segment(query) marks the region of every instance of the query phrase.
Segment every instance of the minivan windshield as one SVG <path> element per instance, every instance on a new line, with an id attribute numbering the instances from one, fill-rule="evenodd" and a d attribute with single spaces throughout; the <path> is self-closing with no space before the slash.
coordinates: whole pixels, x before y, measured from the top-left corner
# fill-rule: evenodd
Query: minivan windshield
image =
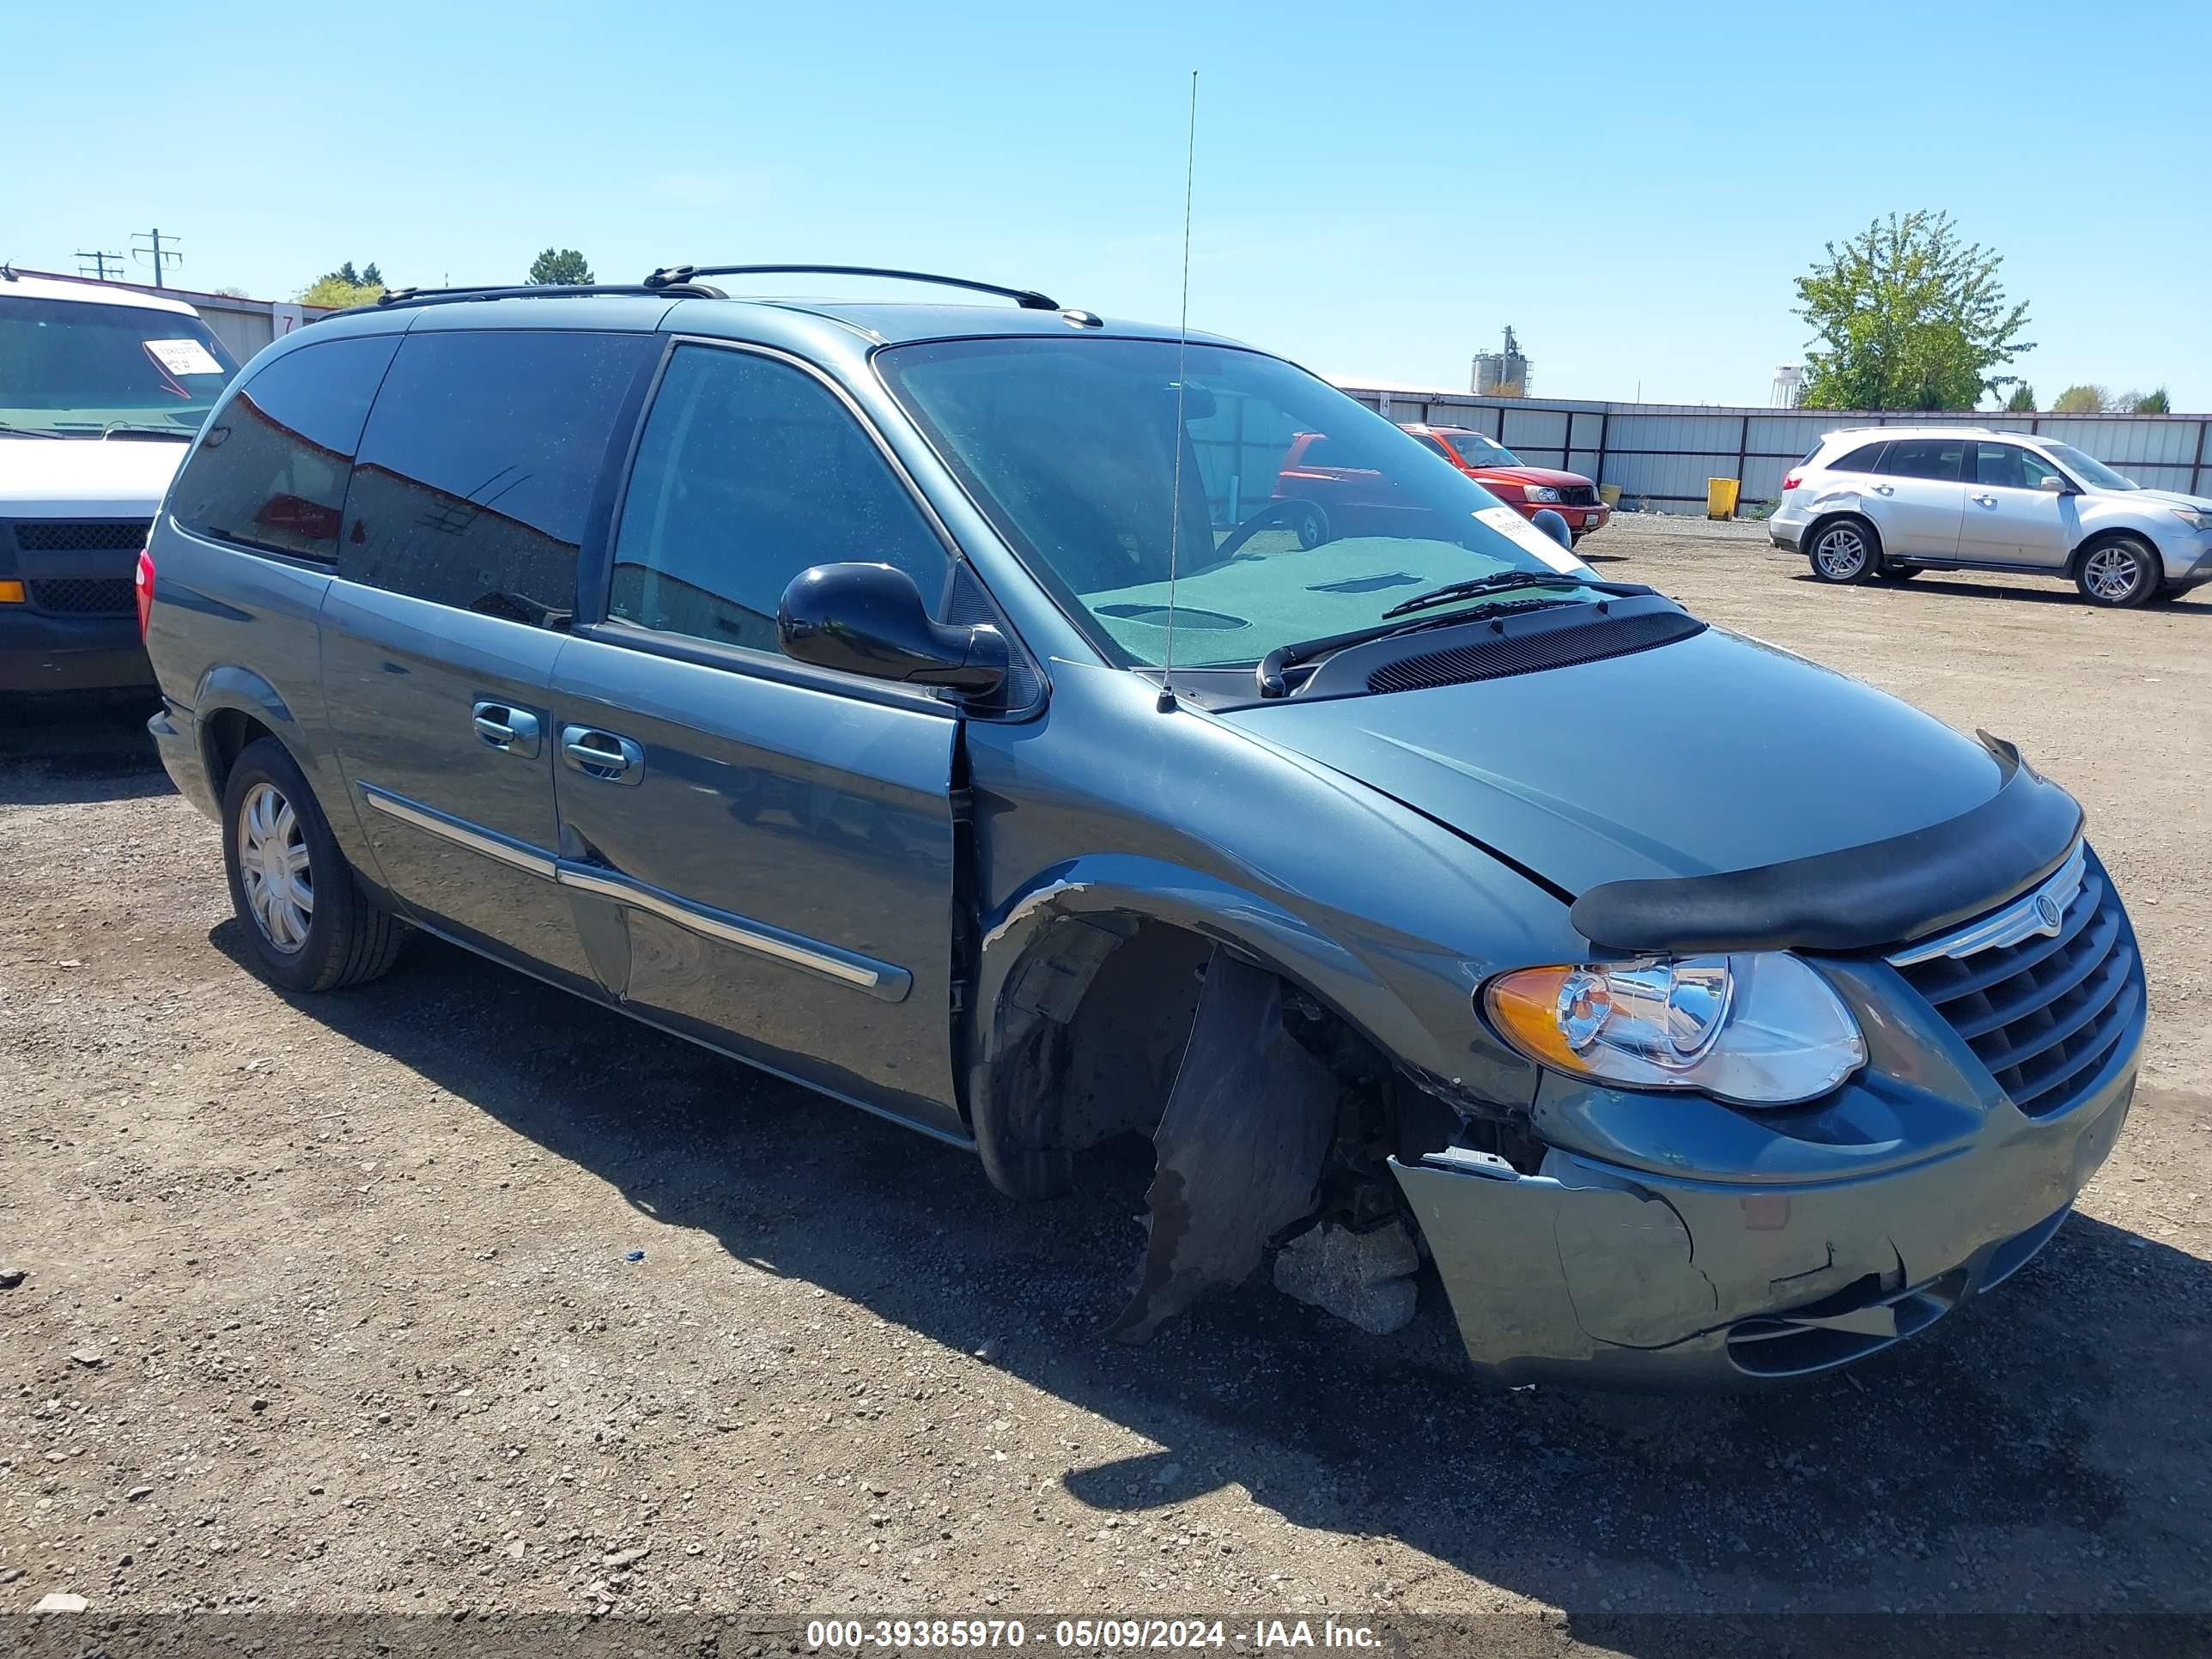
<path id="1" fill-rule="evenodd" d="M 961 339 L 894 347 L 877 355 L 884 381 L 1017 553 L 1087 634 L 1125 665 L 1158 667 L 1165 658 L 1172 602 L 1176 665 L 1226 666 L 1255 663 L 1280 646 L 1376 626 L 1401 602 L 1449 584 L 1501 573 L 1595 574 L 1477 483 L 1381 416 L 1285 362 L 1238 348 L 1095 337 Z M 1601 592 L 1506 586 L 1484 592 L 1480 603 L 1574 602 Z"/>
<path id="2" fill-rule="evenodd" d="M 2046 444 L 2046 452 L 2082 481 L 2096 488 L 2114 490 L 2136 490 L 2141 486 L 2087 454 L 2070 446 L 2057 441 Z"/>
<path id="3" fill-rule="evenodd" d="M 219 340 L 193 315 L 161 308 L 11 295 L 0 289 L 0 436 L 9 432 L 97 439 L 117 431 L 191 437 L 238 368 Z"/>

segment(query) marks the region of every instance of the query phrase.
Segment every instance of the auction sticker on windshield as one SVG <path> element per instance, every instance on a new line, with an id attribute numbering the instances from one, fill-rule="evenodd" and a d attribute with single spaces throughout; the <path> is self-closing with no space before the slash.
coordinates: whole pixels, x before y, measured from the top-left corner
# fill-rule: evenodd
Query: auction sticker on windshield
<path id="1" fill-rule="evenodd" d="M 1595 577 L 1596 573 L 1509 507 L 1498 506 L 1478 510 L 1472 516 L 1488 527 L 1508 538 L 1524 551 L 1540 560 L 1548 568 L 1565 574 Z"/>
<path id="2" fill-rule="evenodd" d="M 224 371 L 219 362 L 200 341 L 190 338 L 149 340 L 143 343 L 146 349 L 161 368 L 172 374 L 181 375 L 222 374 Z"/>

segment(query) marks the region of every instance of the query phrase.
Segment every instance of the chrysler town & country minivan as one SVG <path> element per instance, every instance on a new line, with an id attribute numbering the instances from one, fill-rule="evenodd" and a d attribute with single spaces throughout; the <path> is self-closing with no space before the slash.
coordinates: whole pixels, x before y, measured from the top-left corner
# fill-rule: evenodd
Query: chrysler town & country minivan
<path id="1" fill-rule="evenodd" d="M 2051 1239 L 2120 1132 L 2143 1037 L 2145 984 L 2130 923 L 2071 798 L 1998 737 L 1966 738 L 1875 690 L 1598 575 L 1390 422 L 1286 362 L 1224 339 L 1103 319 L 1020 289 L 959 305 L 726 298 L 726 268 L 667 270 L 630 289 L 417 293 L 319 323 L 263 351 L 212 415 L 167 499 L 140 573 L 163 707 L 151 726 L 178 787 L 217 823 L 243 939 L 258 970 L 287 992 L 326 992 L 382 974 L 416 928 L 976 1153 L 989 1181 L 1025 1198 L 1066 1192 L 1100 1142 L 1150 1137 L 1152 1221 L 1116 1335 L 1132 1340 L 1260 1267 L 1326 1308 L 1329 1291 L 1285 1267 L 1321 1238 L 1382 1263 L 1431 1259 L 1471 1357 L 1494 1376 L 1702 1389 L 1817 1372 L 1887 1347 L 2014 1273 Z M 1313 433 L 1394 494 L 1395 513 L 1335 526 L 1273 493 L 1290 446 Z"/>

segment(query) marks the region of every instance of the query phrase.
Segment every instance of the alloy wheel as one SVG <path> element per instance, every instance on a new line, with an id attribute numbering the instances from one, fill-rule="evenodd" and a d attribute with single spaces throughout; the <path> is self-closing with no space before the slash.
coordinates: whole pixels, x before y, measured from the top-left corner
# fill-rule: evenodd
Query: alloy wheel
<path id="1" fill-rule="evenodd" d="M 299 817 L 280 790 L 267 782 L 258 782 L 249 790 L 240 804 L 237 842 L 238 863 L 249 910 L 264 938 L 276 951 L 291 955 L 305 946 L 315 906 L 309 852 Z"/>
<path id="2" fill-rule="evenodd" d="M 2122 602 L 2131 596 L 2141 579 L 2141 571 L 2132 550 L 2113 545 L 2096 550 L 2088 556 L 2084 568 L 2084 580 L 2098 599 L 2109 602 Z"/>
<path id="3" fill-rule="evenodd" d="M 1849 526 L 1838 526 L 1823 534 L 1815 546 L 1814 558 L 1822 574 L 1832 580 L 1847 580 L 1863 573 L 1869 561 L 1865 540 L 1860 532 Z"/>

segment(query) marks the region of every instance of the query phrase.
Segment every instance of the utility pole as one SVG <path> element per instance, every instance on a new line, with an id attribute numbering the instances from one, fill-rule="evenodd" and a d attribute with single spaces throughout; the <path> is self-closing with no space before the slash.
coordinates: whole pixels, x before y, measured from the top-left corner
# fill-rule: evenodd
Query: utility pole
<path id="1" fill-rule="evenodd" d="M 156 229 L 134 236 L 133 254 L 144 261 L 151 264 L 154 272 L 154 287 L 165 287 L 165 267 L 168 264 L 182 264 L 182 255 L 175 251 L 175 245 L 180 239 L 173 236 L 168 239 L 169 246 L 165 249 L 162 233 Z M 141 242 L 149 243 L 149 246 L 138 246 Z"/>
<path id="2" fill-rule="evenodd" d="M 120 252 L 95 251 L 89 252 L 80 250 L 75 254 L 80 264 L 80 275 L 91 275 L 100 281 L 111 280 L 110 265 L 113 267 L 112 276 L 119 281 L 127 267 L 123 256 Z M 82 268 L 88 261 L 94 266 L 93 272 L 88 273 Z"/>

